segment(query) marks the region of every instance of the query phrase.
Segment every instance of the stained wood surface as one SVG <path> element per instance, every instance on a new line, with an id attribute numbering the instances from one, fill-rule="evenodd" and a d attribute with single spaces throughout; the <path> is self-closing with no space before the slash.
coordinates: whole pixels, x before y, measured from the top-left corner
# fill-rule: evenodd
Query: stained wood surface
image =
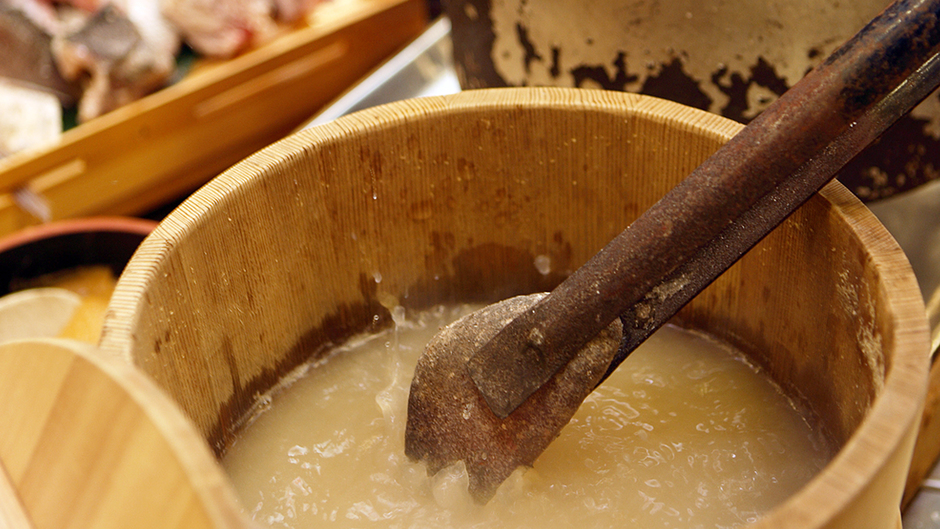
<path id="1" fill-rule="evenodd" d="M 353 334 L 391 324 L 389 308 L 398 303 L 411 310 L 454 301 L 491 302 L 517 294 L 550 290 L 741 128 L 737 123 L 666 101 L 630 94 L 568 89 L 509 89 L 477 91 L 398 103 L 367 110 L 291 136 L 244 160 L 198 191 L 157 228 L 129 264 L 112 299 L 101 345 L 104 352 L 139 366 L 178 403 L 216 454 L 223 455 L 245 417 L 264 401 L 261 396 L 291 370 L 322 355 Z M 843 186 L 831 183 L 679 314 L 682 323 L 709 331 L 752 355 L 785 388 L 809 402 L 840 451 L 834 461 L 799 493 L 753 525 L 759 528 L 885 528 L 895 524 L 926 388 L 928 333 L 923 301 L 903 253 L 874 216 Z M 551 263 L 547 273 L 533 265 L 537 257 Z"/>
<path id="2" fill-rule="evenodd" d="M 222 472 L 212 459 L 205 446 L 175 406 L 145 376 L 126 364 L 104 360 L 93 347 L 72 341 L 47 339 L 12 342 L 0 346 L 0 447 L 0 461 L 5 472 L 0 478 L 0 507 L 10 527 L 59 528 L 239 528 L 246 523 Z"/>
<path id="3" fill-rule="evenodd" d="M 0 160 L 0 236 L 39 221 L 17 206 L 10 192 L 21 185 L 44 197 L 53 219 L 106 214 L 138 214 L 189 192 L 247 155 L 284 136 L 397 49 L 421 33 L 427 23 L 424 0 L 335 0 L 322 4 L 309 24 L 239 57 L 202 67 L 176 84 L 65 132 L 59 145 L 51 150 L 19 154 Z"/>

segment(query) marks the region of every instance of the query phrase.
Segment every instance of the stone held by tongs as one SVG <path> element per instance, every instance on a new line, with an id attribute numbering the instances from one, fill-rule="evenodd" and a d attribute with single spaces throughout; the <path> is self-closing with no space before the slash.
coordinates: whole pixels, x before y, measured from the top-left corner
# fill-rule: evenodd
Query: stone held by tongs
<path id="1" fill-rule="evenodd" d="M 432 473 L 454 462 L 466 462 L 471 494 L 484 503 L 516 467 L 531 465 L 569 420 L 585 397 L 638 345 L 833 177 L 837 170 L 940 84 L 940 0 L 898 0 L 785 94 L 546 297 L 510 300 L 452 324 L 429 343 L 417 366 L 409 400 L 406 452 L 411 458 L 425 461 Z M 623 333 L 617 345 L 608 326 L 620 318 Z"/>
<path id="2" fill-rule="evenodd" d="M 475 499 L 482 502 L 488 500 L 499 484 L 515 470 L 518 460 L 533 461 L 555 437 L 604 375 L 616 352 L 620 337 L 620 323 L 616 321 L 596 335 L 578 355 L 520 406 L 516 412 L 505 418 L 498 417 L 490 409 L 470 377 L 466 365 L 470 356 L 483 342 L 492 338 L 500 327 L 527 310 L 547 295 L 543 293 L 514 297 L 481 309 L 442 329 L 429 343 L 415 371 L 410 400 L 424 402 L 446 402 L 447 414 L 432 407 L 410 407 L 406 432 L 410 457 L 428 462 L 428 471 L 433 474 L 455 461 L 464 461 L 470 482 L 468 487 Z M 439 378 L 447 379 L 447 384 L 437 383 Z M 549 414 L 541 413 L 546 409 L 554 410 Z M 470 451 L 464 450 L 469 446 L 475 447 Z"/>

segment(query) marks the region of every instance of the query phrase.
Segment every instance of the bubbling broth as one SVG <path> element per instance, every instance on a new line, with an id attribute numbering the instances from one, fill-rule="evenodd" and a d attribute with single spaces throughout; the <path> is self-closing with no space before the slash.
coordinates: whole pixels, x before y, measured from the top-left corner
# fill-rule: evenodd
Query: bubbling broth
<path id="1" fill-rule="evenodd" d="M 608 380 L 589 396 L 570 423 L 530 469 L 517 469 L 487 505 L 476 505 L 467 492 L 467 477 L 460 463 L 428 478 L 424 465 L 410 461 L 403 453 L 409 384 L 418 356 L 438 328 L 469 312 L 473 307 L 440 308 L 405 319 L 397 308 L 394 330 L 360 338 L 297 378 L 244 429 L 222 461 L 251 519 L 276 527 L 502 527 L 547 529 L 553 527 L 735 527 L 748 524 L 796 491 L 826 464 L 832 455 L 828 443 L 810 427 L 804 416 L 778 388 L 739 353 L 709 337 L 673 326 L 665 326 L 633 353 Z"/>

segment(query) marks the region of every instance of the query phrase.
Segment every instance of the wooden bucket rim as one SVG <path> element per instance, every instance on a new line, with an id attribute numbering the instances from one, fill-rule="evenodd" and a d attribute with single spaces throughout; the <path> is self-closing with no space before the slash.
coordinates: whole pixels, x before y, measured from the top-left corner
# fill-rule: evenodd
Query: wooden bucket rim
<path id="1" fill-rule="evenodd" d="M 451 95 L 405 100 L 363 110 L 328 123 L 297 132 L 261 150 L 222 173 L 182 203 L 142 244 L 132 263 L 147 263 L 146 267 L 130 266 L 119 280 L 109 310 L 101 345 L 104 351 L 131 361 L 132 330 L 139 298 L 130 285 L 146 285 L 157 279 L 156 266 L 172 247 L 203 222 L 214 205 L 253 181 L 273 161 L 308 154 L 323 146 L 366 131 L 403 126 L 407 123 L 456 113 L 541 108 L 556 110 L 587 109 L 637 115 L 662 122 L 668 121 L 702 134 L 727 141 L 744 125 L 707 112 L 659 98 L 631 93 L 552 87 L 474 89 Z M 892 311 L 895 352 L 881 392 L 858 429 L 830 463 L 794 495 L 760 518 L 753 527 L 806 527 L 807 522 L 822 525 L 837 517 L 843 506 L 861 494 L 873 477 L 899 450 L 912 429 L 916 431 L 924 401 L 929 357 L 929 332 L 922 298 L 908 260 L 893 238 L 868 209 L 840 183 L 832 181 L 818 194 L 832 205 L 858 239 L 864 243 Z"/>

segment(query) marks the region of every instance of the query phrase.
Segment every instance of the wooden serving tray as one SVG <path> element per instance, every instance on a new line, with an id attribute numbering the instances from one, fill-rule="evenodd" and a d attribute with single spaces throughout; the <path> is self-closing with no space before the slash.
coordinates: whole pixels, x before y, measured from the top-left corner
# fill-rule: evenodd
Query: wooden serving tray
<path id="1" fill-rule="evenodd" d="M 155 93 L 65 132 L 59 145 L 49 150 L 19 154 L 0 160 L 0 236 L 40 221 L 16 205 L 11 191 L 24 187 L 43 197 L 50 210 L 51 220 L 99 214 L 132 215 L 141 213 L 191 191 L 236 162 L 290 132 L 386 58 L 425 29 L 427 20 L 425 0 L 328 0 L 310 18 L 310 24 L 283 35 L 270 42 L 233 59 L 200 65 L 182 80 Z"/>

